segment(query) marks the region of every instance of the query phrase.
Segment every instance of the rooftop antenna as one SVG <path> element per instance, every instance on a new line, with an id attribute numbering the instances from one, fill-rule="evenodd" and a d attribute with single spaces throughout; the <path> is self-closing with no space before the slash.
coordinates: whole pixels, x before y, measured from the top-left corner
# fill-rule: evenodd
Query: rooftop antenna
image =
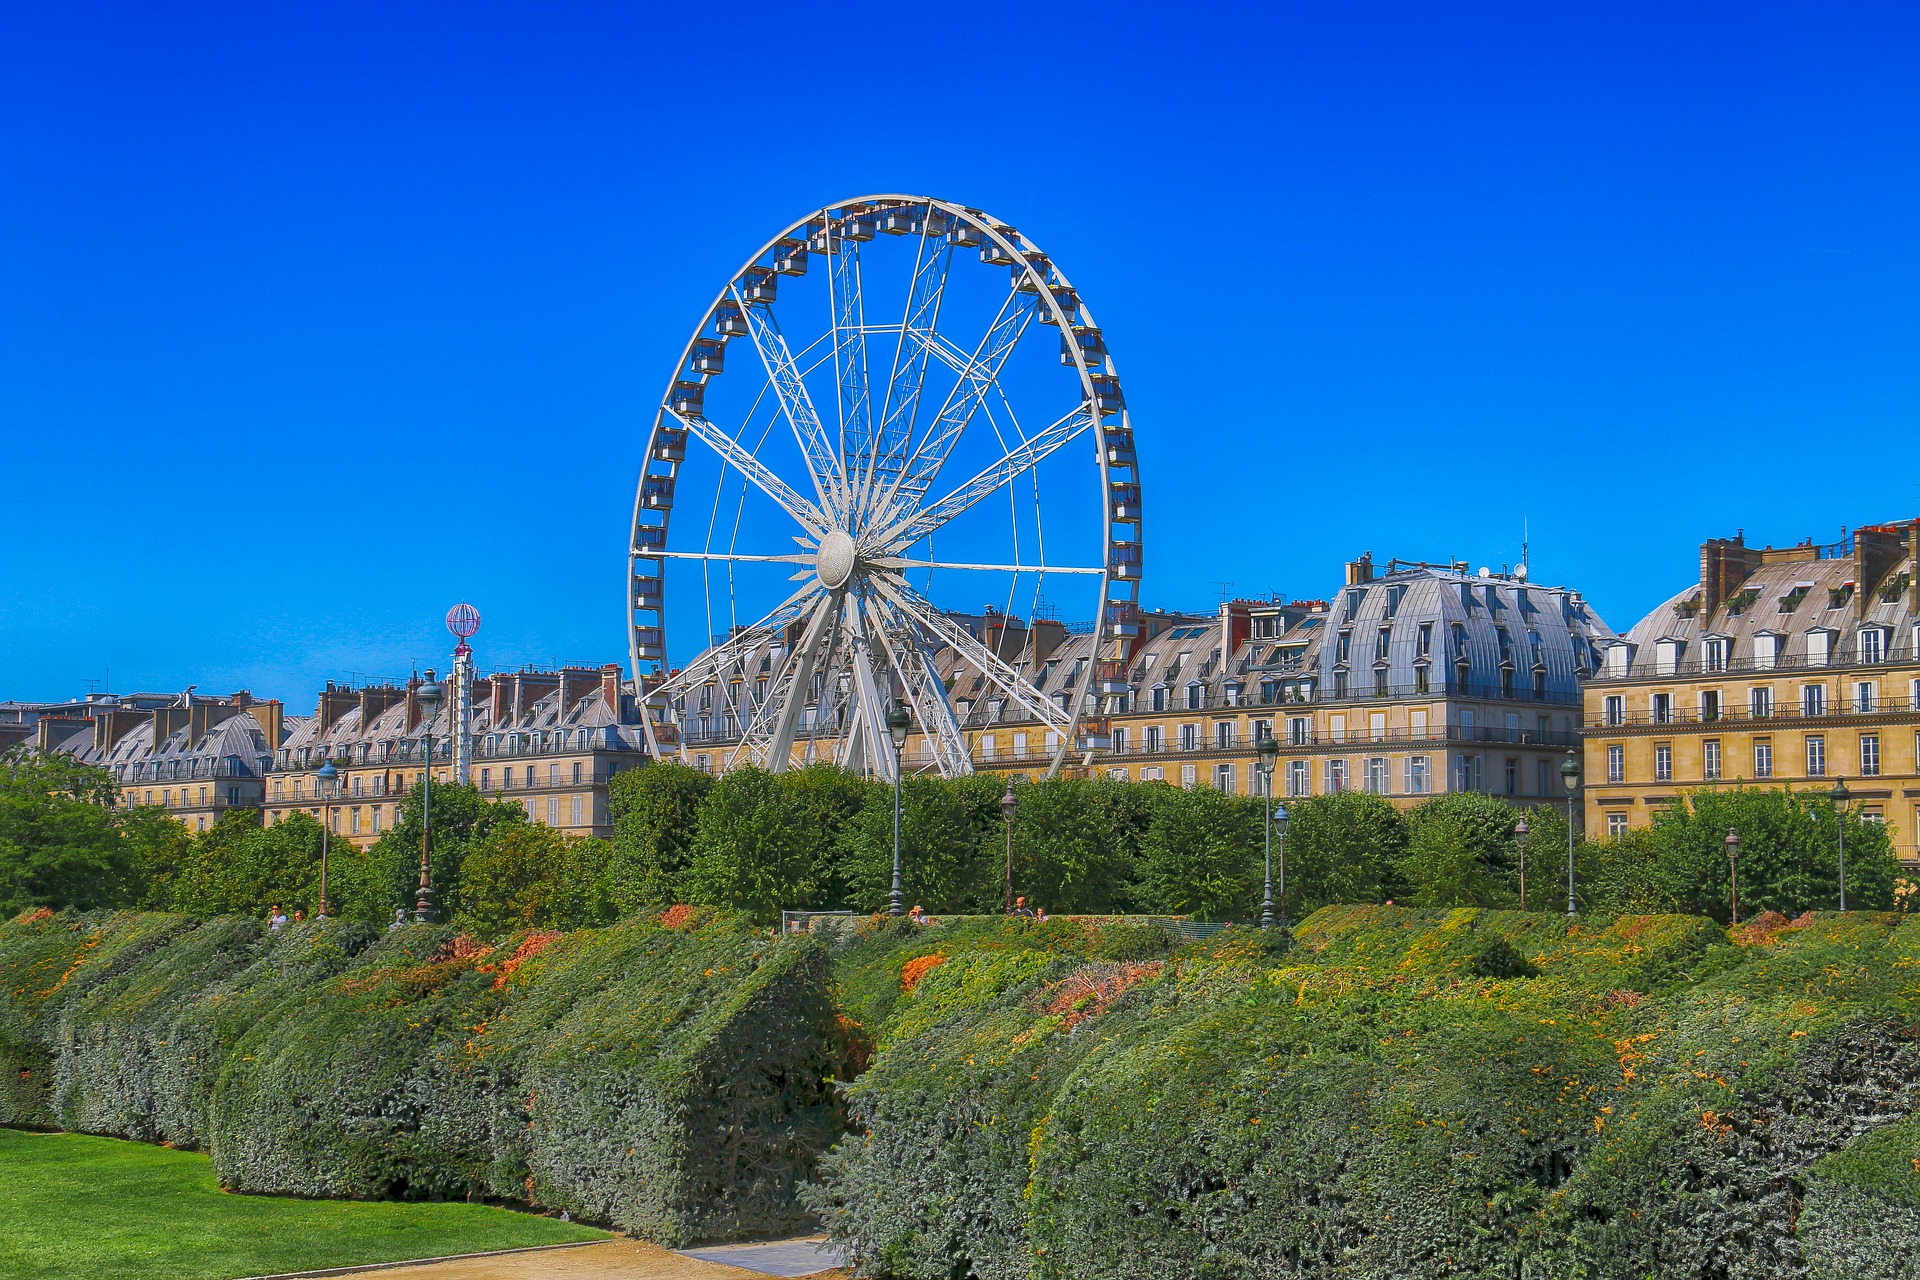
<path id="1" fill-rule="evenodd" d="M 1231 597 L 1231 590 L 1235 584 L 1231 581 L 1219 581 L 1214 584 L 1219 588 L 1220 594 L 1220 603 L 1225 604 Z"/>
<path id="2" fill-rule="evenodd" d="M 1530 549 L 1529 538 L 1529 523 L 1527 517 L 1523 517 L 1523 533 L 1522 550 L 1516 576 L 1523 581 L 1527 579 L 1529 572 Z"/>

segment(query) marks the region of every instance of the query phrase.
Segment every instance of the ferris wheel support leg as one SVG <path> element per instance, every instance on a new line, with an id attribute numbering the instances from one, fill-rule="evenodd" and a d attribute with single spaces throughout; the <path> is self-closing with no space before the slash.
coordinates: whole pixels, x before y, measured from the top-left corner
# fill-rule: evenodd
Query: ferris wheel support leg
<path id="1" fill-rule="evenodd" d="M 858 708 L 859 727 L 863 732 L 863 742 L 878 765 L 883 780 L 890 781 L 895 777 L 892 752 L 882 748 L 888 739 L 883 720 L 885 709 L 874 672 L 870 642 L 867 636 L 863 618 L 856 618 L 852 653 Z M 854 608 L 857 614 L 860 608 L 856 602 Z"/>
<path id="2" fill-rule="evenodd" d="M 792 746 L 800 710 L 806 700 L 813 673 L 815 658 L 823 636 L 829 631 L 831 621 L 837 619 L 842 607 L 839 601 L 822 604 L 808 624 L 793 659 L 792 677 L 770 743 L 768 759 L 769 771 L 784 772 L 790 766 Z"/>

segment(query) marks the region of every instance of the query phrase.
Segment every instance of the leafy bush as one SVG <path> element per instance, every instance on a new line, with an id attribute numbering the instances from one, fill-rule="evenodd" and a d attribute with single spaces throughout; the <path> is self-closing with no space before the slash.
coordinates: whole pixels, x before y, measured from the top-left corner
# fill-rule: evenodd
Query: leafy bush
<path id="1" fill-rule="evenodd" d="M 801 1221 L 795 1190 L 841 1121 L 824 1083 L 834 1066 L 828 955 L 811 939 L 773 940 L 730 917 L 679 914 L 672 924 L 640 919 L 611 929 L 525 935 L 495 948 L 444 927 L 408 926 L 383 932 L 335 920 L 266 932 L 256 920 L 124 914 L 104 917 L 23 916 L 0 930 L 0 1123 L 57 1126 L 207 1147 L 224 1185 L 295 1195 L 510 1198 L 565 1209 L 670 1242 L 789 1230 Z"/>
<path id="2" fill-rule="evenodd" d="M 1160 783 L 1141 842 L 1134 889 L 1135 901 L 1154 911 L 1212 921 L 1235 915 L 1248 919 L 1258 910 L 1264 873 L 1264 831 L 1261 801 L 1237 798 L 1211 788 L 1177 789 Z"/>
<path id="3" fill-rule="evenodd" d="M 1322 906 L 1335 903 L 1379 903 L 1400 893 L 1399 867 L 1407 848 L 1407 819 L 1381 795 L 1349 791 L 1285 801 L 1289 819 L 1285 843 L 1287 870 L 1287 911 L 1295 919 L 1303 918 Z"/>
<path id="4" fill-rule="evenodd" d="M 1771 909 L 1792 917 L 1809 910 L 1831 910 L 1838 906 L 1839 842 L 1835 809 L 1825 794 L 1773 788 L 1738 787 L 1690 792 L 1656 815 L 1648 841 L 1662 890 L 1685 909 L 1727 920 L 1731 903 L 1731 879 L 1724 839 L 1730 829 L 1739 833 L 1739 886 L 1743 917 Z M 1851 814 L 1844 818 L 1849 906 L 1855 909 L 1891 910 L 1898 865 L 1885 825 Z"/>

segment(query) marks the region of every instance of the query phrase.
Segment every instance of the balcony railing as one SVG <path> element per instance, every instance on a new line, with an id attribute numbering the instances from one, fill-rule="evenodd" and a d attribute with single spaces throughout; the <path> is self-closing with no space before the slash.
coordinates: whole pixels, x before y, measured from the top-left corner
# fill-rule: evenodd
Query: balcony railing
<path id="1" fill-rule="evenodd" d="M 1603 713 L 1586 723 L 1588 732 L 1603 732 L 1607 729 L 1675 724 L 1690 725 L 1707 725 L 1727 722 L 1750 725 L 1784 721 L 1797 721 L 1905 715 L 1920 711 L 1913 698 L 1901 696 L 1877 696 L 1866 705 L 1852 699 L 1825 701 L 1818 710 L 1808 710 L 1803 703 L 1779 703 L 1764 713 L 1755 713 L 1750 706 L 1724 707 L 1714 714 L 1697 709 L 1676 709 L 1662 717 L 1651 710 L 1624 712 L 1612 718 Z"/>
<path id="2" fill-rule="evenodd" d="M 1837 651 L 1818 661 L 1812 660 L 1806 654 L 1778 655 L 1771 659 L 1762 659 L 1752 655 L 1734 656 L 1717 661 L 1697 656 L 1671 662 L 1643 657 L 1631 665 L 1626 674 L 1610 673 L 1603 668 L 1591 678 L 1590 684 L 1603 684 L 1620 680 L 1681 679 L 1705 676 L 1837 671 L 1911 665 L 1920 662 L 1920 652 L 1912 646 L 1887 646 L 1877 659 L 1860 657 L 1857 644 L 1844 651 Z"/>

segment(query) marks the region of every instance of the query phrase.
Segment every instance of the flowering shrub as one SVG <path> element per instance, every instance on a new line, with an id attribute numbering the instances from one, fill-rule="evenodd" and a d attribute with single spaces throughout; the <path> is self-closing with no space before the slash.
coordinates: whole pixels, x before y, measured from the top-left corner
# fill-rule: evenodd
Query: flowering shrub
<path id="1" fill-rule="evenodd" d="M 900 988 L 903 993 L 911 993 L 925 974 L 932 969 L 946 962 L 947 956 L 936 952 L 912 958 L 902 966 L 900 974 Z"/>

